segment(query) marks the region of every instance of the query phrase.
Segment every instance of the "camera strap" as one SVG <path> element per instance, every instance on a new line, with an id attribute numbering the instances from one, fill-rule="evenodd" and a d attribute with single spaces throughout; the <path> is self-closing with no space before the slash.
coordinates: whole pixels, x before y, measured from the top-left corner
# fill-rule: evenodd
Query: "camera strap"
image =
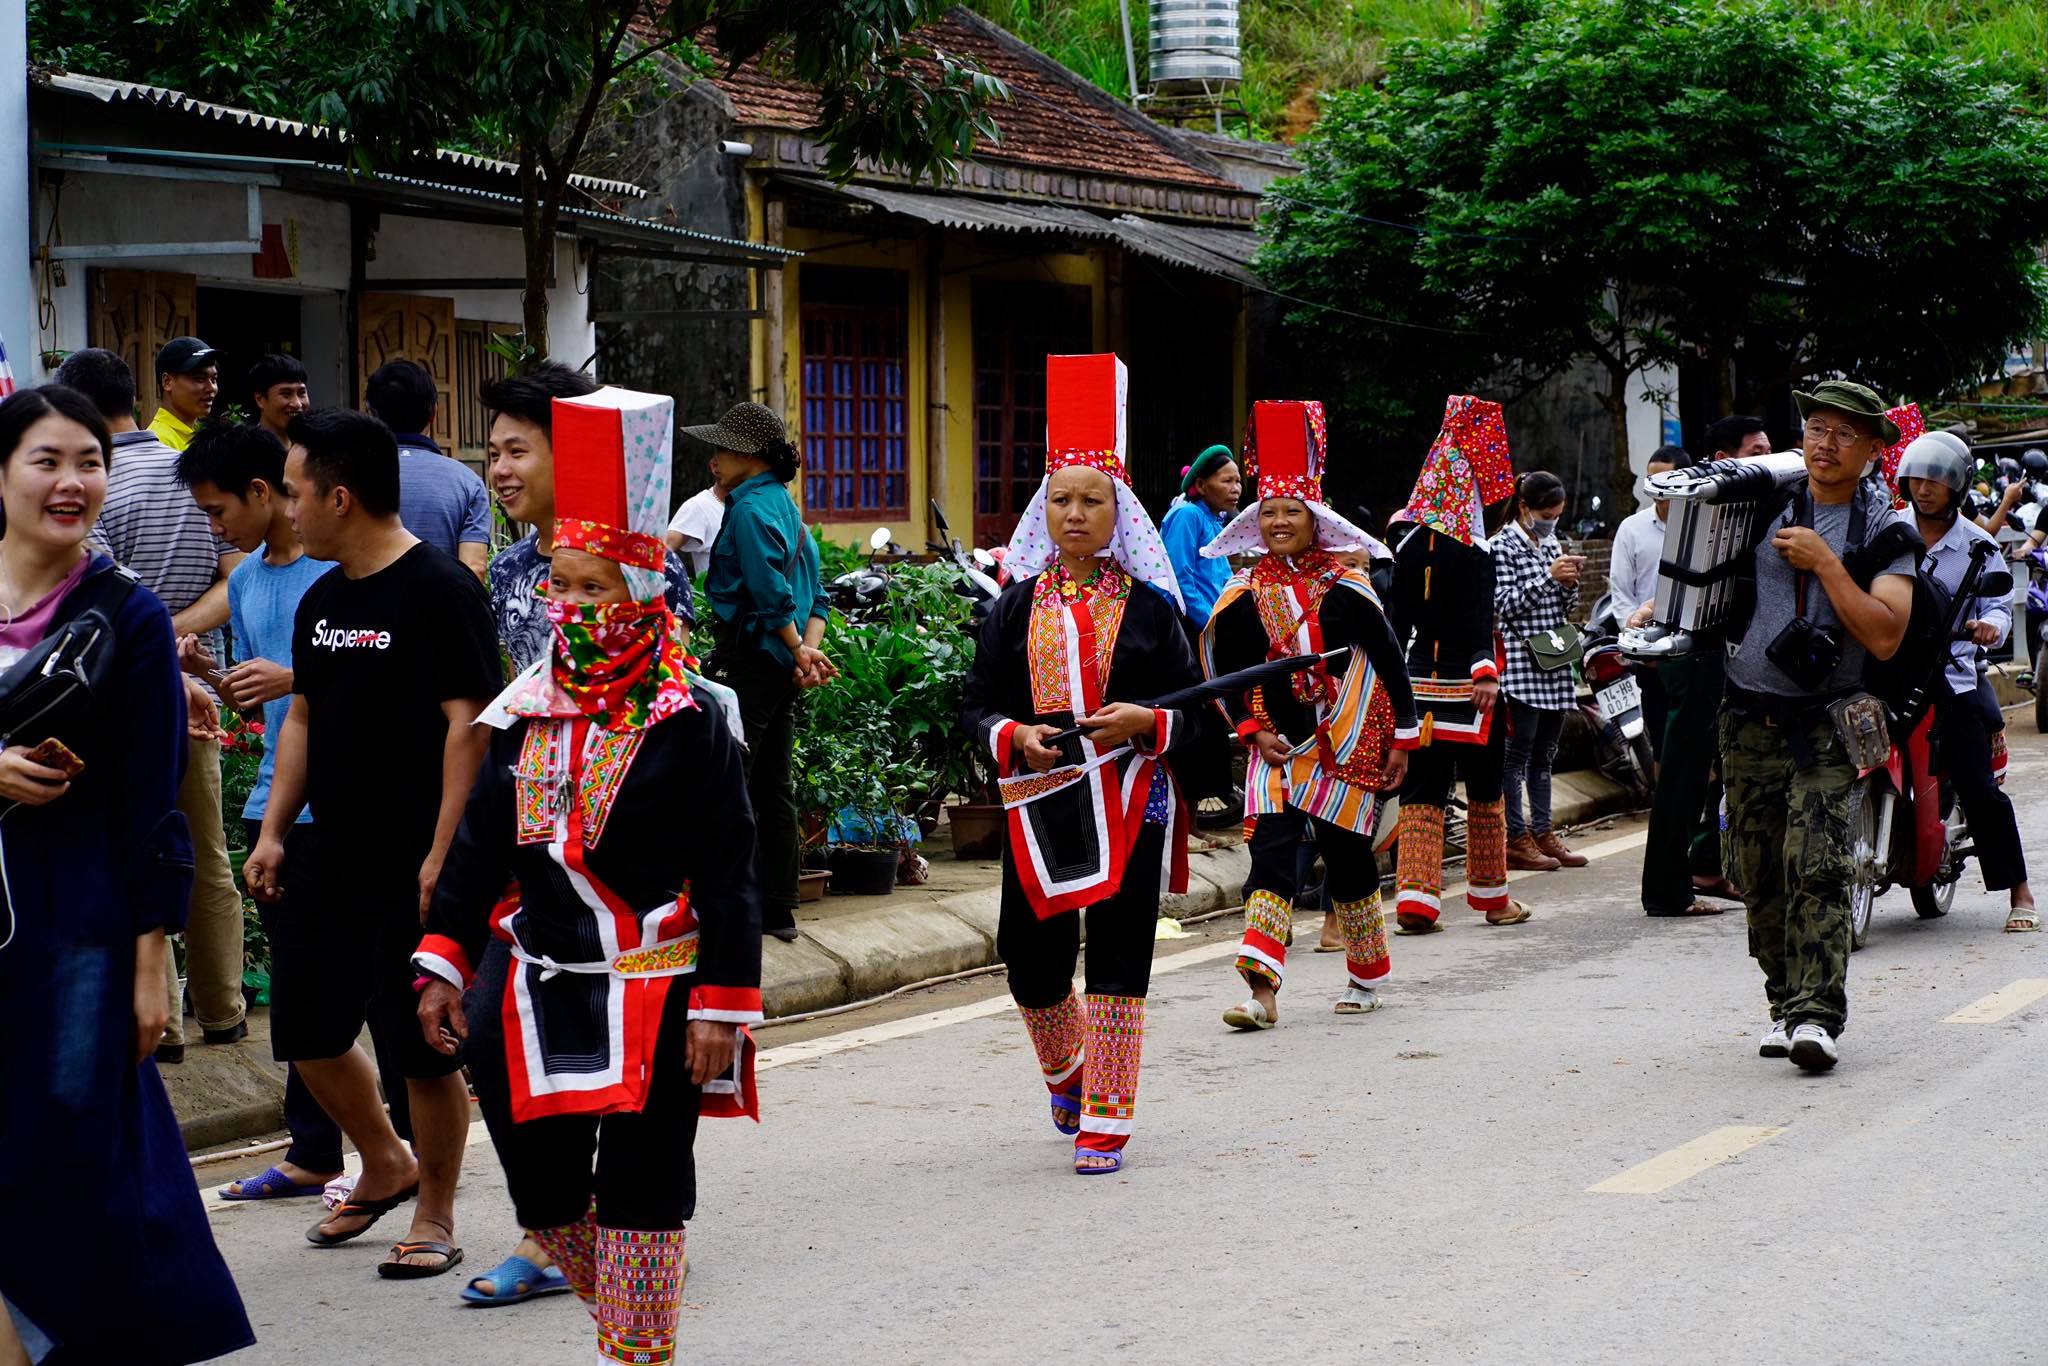
<path id="1" fill-rule="evenodd" d="M 1867 529 L 1868 510 L 1863 487 L 1859 484 L 1852 502 L 1847 532 L 1841 553 L 1845 555 L 1861 546 Z M 1794 501 L 1794 525 L 1814 530 L 1814 504 L 1808 483 L 1802 482 Z M 1795 571 L 1795 614 L 1800 620 L 1806 617 L 1809 581 L 1813 576 L 1807 571 Z"/>

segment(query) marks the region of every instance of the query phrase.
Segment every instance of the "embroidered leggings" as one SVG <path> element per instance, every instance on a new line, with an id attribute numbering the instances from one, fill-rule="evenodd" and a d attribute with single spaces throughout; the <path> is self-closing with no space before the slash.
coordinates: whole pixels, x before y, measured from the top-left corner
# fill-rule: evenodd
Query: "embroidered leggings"
<path id="1" fill-rule="evenodd" d="M 511 1118 L 503 1036 L 497 1008 L 468 1012 L 473 1031 L 466 1051 L 477 1096 L 521 1224 L 528 1229 L 551 1229 L 583 1220 L 595 1201 L 596 1222 L 606 1228 L 630 1230 L 679 1230 L 695 1212 L 695 1173 L 692 1149 L 699 1116 L 700 1090 L 690 1082 L 685 1064 L 688 979 L 678 979 L 666 1002 L 654 1060 L 654 1075 L 645 1109 L 638 1113 L 556 1116 L 516 1123 Z"/>
<path id="2" fill-rule="evenodd" d="M 1373 986 L 1390 971 L 1378 894 L 1380 874 L 1369 837 L 1311 816 L 1291 807 L 1281 812 L 1261 815 L 1250 842 L 1251 869 L 1243 890 L 1246 900 L 1246 931 L 1236 966 L 1241 975 L 1258 976 L 1277 989 L 1284 975 L 1293 904 L 1298 890 L 1298 853 L 1310 829 L 1324 860 L 1326 904 L 1337 912 L 1354 984 Z"/>

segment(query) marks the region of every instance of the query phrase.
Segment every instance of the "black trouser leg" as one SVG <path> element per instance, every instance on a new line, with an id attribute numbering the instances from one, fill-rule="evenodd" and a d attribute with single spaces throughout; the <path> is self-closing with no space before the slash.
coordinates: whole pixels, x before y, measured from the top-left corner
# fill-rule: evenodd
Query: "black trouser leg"
<path id="1" fill-rule="evenodd" d="M 1026 1009 L 1043 1010 L 1067 999 L 1079 957 L 1083 913 L 1088 934 L 1085 983 L 1087 994 L 1141 998 L 1147 995 L 1155 938 L 1164 829 L 1147 823 L 1127 860 L 1125 880 L 1116 895 L 1078 913 L 1063 913 L 1042 919 L 1035 913 L 1017 878 L 1012 855 L 1006 851 L 996 950 L 1007 969 L 1012 997 Z"/>
<path id="2" fill-rule="evenodd" d="M 1692 850 L 1718 751 L 1716 727 L 1722 689 L 1722 666 L 1718 654 L 1669 659 L 1657 667 L 1670 705 L 1640 881 L 1640 901 L 1646 910 L 1679 911 L 1694 902 Z M 1718 799 L 1716 795 L 1714 821 L 1718 834 Z"/>
<path id="3" fill-rule="evenodd" d="M 739 699 L 746 744 L 744 763 L 757 832 L 757 868 L 764 934 L 793 928 L 798 896 L 798 826 L 791 780 L 795 687 L 791 666 L 782 664 L 764 650 L 743 648 L 719 651 L 709 664 L 711 677 L 733 688 Z"/>
<path id="4" fill-rule="evenodd" d="M 687 988 L 671 990 L 665 1003 L 646 1105 L 642 1111 L 603 1116 L 567 1115 L 512 1122 L 504 1047 L 472 1050 L 472 1079 L 521 1224 L 527 1229 L 555 1229 L 580 1222 L 596 1200 L 596 1221 L 604 1227 L 643 1230 L 680 1229 L 694 1212 L 695 1178 L 693 1151 L 700 1091 L 689 1079 L 686 1062 Z"/>
<path id="5" fill-rule="evenodd" d="M 1241 892 L 1248 899 L 1257 891 L 1269 892 L 1290 906 L 1299 888 L 1297 858 L 1308 827 L 1308 818 L 1300 811 L 1290 808 L 1281 812 L 1260 815 L 1248 845 L 1251 867 Z"/>
<path id="6" fill-rule="evenodd" d="M 1970 839 L 1988 891 L 2006 891 L 2027 880 L 2023 851 L 2012 805 L 1993 775 L 1990 736 L 1994 716 L 2003 721 L 1994 700 L 1987 702 L 1975 694 L 1939 697 L 1936 705 L 1937 765 L 1952 785 L 1969 825 Z"/>

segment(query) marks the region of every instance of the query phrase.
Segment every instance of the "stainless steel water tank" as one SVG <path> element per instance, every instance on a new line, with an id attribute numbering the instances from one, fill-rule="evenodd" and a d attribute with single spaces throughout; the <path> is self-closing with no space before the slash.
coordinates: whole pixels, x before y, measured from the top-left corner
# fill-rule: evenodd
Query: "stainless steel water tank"
<path id="1" fill-rule="evenodd" d="M 1238 0 L 1150 0 L 1148 34 L 1148 83 L 1154 95 L 1214 93 L 1236 85 L 1241 77 Z"/>

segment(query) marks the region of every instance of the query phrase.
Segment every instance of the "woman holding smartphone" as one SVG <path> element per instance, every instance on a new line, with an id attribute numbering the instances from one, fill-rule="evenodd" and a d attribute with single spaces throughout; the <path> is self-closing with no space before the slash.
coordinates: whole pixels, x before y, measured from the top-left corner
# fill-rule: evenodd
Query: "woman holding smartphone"
<path id="1" fill-rule="evenodd" d="M 113 627 L 91 705 L 51 744 L 0 749 L 0 1097 L 0 1204 L 17 1236 L 0 1240 L 0 1360 L 203 1362 L 255 1341 L 234 1284 L 214 1243 L 176 1121 L 151 1055 L 168 1022 L 167 935 L 181 928 L 194 873 L 189 835 L 175 804 L 191 723 L 213 730 L 213 715 L 190 715 L 166 607 L 85 542 L 105 499 L 112 440 L 94 404 L 74 391 L 54 386 L 20 391 L 0 403 L 0 670 L 9 671 L 86 610 L 98 610 Z M 0 673 L 3 694 L 20 681 Z M 121 1312 L 107 1312 L 112 1287 Z"/>
<path id="2" fill-rule="evenodd" d="M 1568 849 L 1552 829 L 1551 776 L 1564 717 L 1575 705 L 1574 665 L 1580 654 L 1578 634 L 1565 618 L 1576 603 L 1585 557 L 1565 552 L 1556 532 L 1566 504 L 1564 485 L 1553 472 L 1533 471 L 1522 476 L 1508 505 L 1502 528 L 1492 541 L 1495 607 L 1507 661 L 1502 690 L 1508 703 L 1510 726 L 1504 776 L 1509 869 L 1545 871 L 1586 865 L 1586 858 Z"/>

